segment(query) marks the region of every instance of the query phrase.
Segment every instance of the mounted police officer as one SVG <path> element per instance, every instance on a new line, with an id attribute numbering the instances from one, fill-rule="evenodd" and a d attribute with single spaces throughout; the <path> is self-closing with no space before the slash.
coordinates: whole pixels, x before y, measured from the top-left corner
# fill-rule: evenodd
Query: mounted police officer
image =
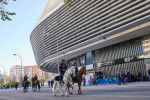
<path id="1" fill-rule="evenodd" d="M 27 80 L 28 78 L 26 74 L 24 77 L 24 82 L 26 82 L 27 87 L 28 85 L 28 81 Z"/>
<path id="2" fill-rule="evenodd" d="M 24 81 L 27 81 L 28 78 L 26 74 L 24 77 Z"/>
<path id="3" fill-rule="evenodd" d="M 67 69 L 67 65 L 65 64 L 65 60 L 63 58 L 62 61 L 60 65 L 59 66 L 60 78 L 62 81 L 63 77 L 63 76 Z"/>
<path id="4" fill-rule="evenodd" d="M 75 61 L 72 65 L 73 68 L 74 66 L 75 70 L 75 77 L 71 77 L 73 78 L 73 82 L 75 82 L 77 77 L 78 72 L 77 63 Z"/>
<path id="5" fill-rule="evenodd" d="M 38 79 L 38 78 L 35 74 L 34 79 L 34 81 Z"/>
<path id="6" fill-rule="evenodd" d="M 75 79 L 77 77 L 78 69 L 76 61 L 75 63 L 74 61 L 73 65 L 75 68 Z"/>

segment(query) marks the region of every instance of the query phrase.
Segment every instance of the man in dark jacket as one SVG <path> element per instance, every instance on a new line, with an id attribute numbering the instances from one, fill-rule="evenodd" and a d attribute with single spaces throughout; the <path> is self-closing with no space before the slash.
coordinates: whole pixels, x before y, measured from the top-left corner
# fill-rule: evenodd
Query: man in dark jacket
<path id="1" fill-rule="evenodd" d="M 120 78 L 121 80 L 119 72 L 117 73 L 116 74 L 117 84 L 120 85 L 121 85 L 121 81 Z"/>
<path id="2" fill-rule="evenodd" d="M 125 84 L 125 74 L 122 70 L 121 75 L 121 79 L 123 84 Z"/>
<path id="3" fill-rule="evenodd" d="M 63 58 L 62 61 L 60 65 L 59 64 L 60 77 L 61 81 L 63 78 L 63 76 L 67 69 L 67 65 L 65 64 L 65 60 Z"/>
<path id="4" fill-rule="evenodd" d="M 27 87 L 28 85 L 28 81 L 27 80 L 28 78 L 26 74 L 24 77 L 24 82 L 25 80 Z"/>
<path id="5" fill-rule="evenodd" d="M 16 82 L 15 87 L 17 91 L 18 84 Z"/>
<path id="6" fill-rule="evenodd" d="M 28 78 L 26 74 L 24 77 L 24 81 L 27 81 Z"/>
<path id="7" fill-rule="evenodd" d="M 75 79 L 77 76 L 78 72 L 78 68 L 76 62 L 74 62 L 73 65 L 75 68 Z"/>
<path id="8" fill-rule="evenodd" d="M 127 71 L 127 82 L 131 83 L 129 82 L 131 82 L 131 78 L 130 73 L 131 72 Z"/>
<path id="9" fill-rule="evenodd" d="M 34 81 L 38 79 L 36 75 L 34 77 Z"/>
<path id="10" fill-rule="evenodd" d="M 149 68 L 148 72 L 149 82 L 150 80 L 150 70 Z"/>

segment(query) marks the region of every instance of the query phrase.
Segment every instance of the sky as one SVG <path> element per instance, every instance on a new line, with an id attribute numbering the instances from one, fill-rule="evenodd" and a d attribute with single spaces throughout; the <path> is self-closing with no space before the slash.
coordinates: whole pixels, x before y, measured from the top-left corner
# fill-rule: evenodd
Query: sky
<path id="1" fill-rule="evenodd" d="M 10 72 L 10 68 L 13 66 L 17 65 L 21 65 L 21 59 L 18 57 L 20 56 L 15 56 L 12 54 L 17 54 L 21 56 L 22 60 L 22 65 L 25 66 L 29 66 L 36 65 L 36 63 L 33 52 L 32 47 L 30 41 L 30 35 L 35 25 L 35 24 L 43 9 L 46 4 L 47 0 L 16 0 L 14 3 L 13 0 L 9 0 L 8 4 L 6 8 L 8 11 L 15 12 L 16 14 L 15 16 L 11 16 L 9 17 L 13 20 L 11 21 L 4 21 L 0 20 L 0 65 L 1 65 L 5 67 L 5 71 L 8 75 Z M 2 67 L 0 66 L 0 70 L 3 74 L 4 71 Z"/>

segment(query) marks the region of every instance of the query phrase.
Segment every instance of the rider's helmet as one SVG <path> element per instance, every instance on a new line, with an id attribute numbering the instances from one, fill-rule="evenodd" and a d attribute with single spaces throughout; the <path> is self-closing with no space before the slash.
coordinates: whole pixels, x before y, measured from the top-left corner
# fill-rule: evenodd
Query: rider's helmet
<path id="1" fill-rule="evenodd" d="M 63 62 L 66 60 L 62 59 L 62 63 Z"/>

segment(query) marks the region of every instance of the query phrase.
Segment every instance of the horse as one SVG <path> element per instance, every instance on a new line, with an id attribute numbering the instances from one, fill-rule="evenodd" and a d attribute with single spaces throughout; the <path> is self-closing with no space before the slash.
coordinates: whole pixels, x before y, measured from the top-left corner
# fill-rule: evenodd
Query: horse
<path id="1" fill-rule="evenodd" d="M 23 81 L 22 84 L 23 88 L 23 92 L 27 92 L 28 88 L 28 86 L 29 82 L 27 81 Z"/>
<path id="2" fill-rule="evenodd" d="M 38 91 L 40 91 L 40 85 L 39 80 L 34 80 L 32 77 L 32 91 L 34 89 L 35 92 L 37 89 L 37 85 L 38 87 Z"/>
<path id="3" fill-rule="evenodd" d="M 77 77 L 74 79 L 73 80 L 71 88 L 72 86 L 72 93 L 70 94 L 73 94 L 74 88 L 74 83 L 77 83 L 79 88 L 78 90 L 78 94 L 81 94 L 82 96 L 81 88 L 82 78 L 83 74 L 86 75 L 86 67 L 84 66 L 82 66 L 79 71 L 78 70 Z M 68 91 L 70 95 L 69 87 L 71 86 L 68 86 Z"/>
<path id="4" fill-rule="evenodd" d="M 75 68 L 74 67 L 70 67 L 64 74 L 63 78 L 60 82 L 59 80 L 60 76 L 59 75 L 55 76 L 54 81 L 54 83 L 52 91 L 54 95 L 55 96 L 56 96 L 56 92 L 57 82 L 59 84 L 60 92 L 61 96 L 63 96 L 62 90 L 61 89 L 63 84 L 65 84 L 66 96 L 69 96 L 68 90 L 66 89 L 68 89 L 67 86 L 70 85 L 71 85 L 72 77 L 73 76 L 75 76 Z"/>

